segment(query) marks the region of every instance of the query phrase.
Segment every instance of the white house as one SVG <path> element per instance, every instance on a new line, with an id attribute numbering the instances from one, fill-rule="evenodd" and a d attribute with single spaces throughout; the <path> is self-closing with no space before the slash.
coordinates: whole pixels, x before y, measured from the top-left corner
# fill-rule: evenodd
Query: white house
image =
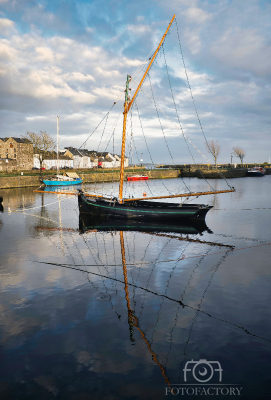
<path id="1" fill-rule="evenodd" d="M 61 154 L 59 154 L 59 159 L 57 160 L 56 152 L 55 154 L 53 151 L 53 153 L 46 155 L 45 158 L 42 163 L 42 167 L 48 170 L 52 168 L 56 168 L 58 167 L 60 169 L 64 167 L 73 168 L 73 160 L 70 158 Z M 40 168 L 39 154 L 34 154 L 33 157 L 33 163 L 34 167 L 39 168 Z"/>

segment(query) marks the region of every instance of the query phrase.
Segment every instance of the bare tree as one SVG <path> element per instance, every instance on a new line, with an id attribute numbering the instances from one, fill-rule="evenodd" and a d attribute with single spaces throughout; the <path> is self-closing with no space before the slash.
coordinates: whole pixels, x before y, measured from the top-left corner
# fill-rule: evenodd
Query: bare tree
<path id="1" fill-rule="evenodd" d="M 216 168 L 217 166 L 217 159 L 220 153 L 221 149 L 221 148 L 218 142 L 216 141 L 210 140 L 206 145 L 206 147 L 209 153 L 213 156 L 215 162 Z"/>
<path id="2" fill-rule="evenodd" d="M 240 158 L 241 164 L 243 164 L 243 160 L 245 156 L 246 153 L 242 148 L 238 147 L 233 147 L 233 150 L 237 157 L 238 156 Z"/>
<path id="3" fill-rule="evenodd" d="M 55 143 L 52 137 L 44 131 L 40 131 L 39 135 L 33 132 L 27 132 L 27 134 L 26 135 L 22 135 L 22 138 L 27 139 L 33 144 L 33 154 L 38 156 L 38 158 L 40 165 L 40 170 L 42 169 L 42 165 L 45 158 L 47 154 L 55 149 Z"/>

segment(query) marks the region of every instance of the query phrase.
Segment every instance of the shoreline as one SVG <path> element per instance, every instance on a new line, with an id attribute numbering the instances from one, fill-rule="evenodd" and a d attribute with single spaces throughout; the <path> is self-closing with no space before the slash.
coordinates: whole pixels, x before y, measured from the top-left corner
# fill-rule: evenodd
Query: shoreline
<path id="1" fill-rule="evenodd" d="M 247 176 L 247 168 L 212 170 L 199 170 L 195 169 L 191 170 L 179 169 L 161 169 L 149 170 L 143 170 L 142 173 L 152 179 L 166 179 L 190 177 L 194 177 L 200 179 L 220 179 L 239 178 Z M 8 176 L 0 177 L 0 189 L 4 189 L 28 187 L 37 187 L 41 185 L 40 176 L 39 174 L 28 175 L 30 174 L 26 171 L 27 175 Z M 79 171 L 76 173 L 83 179 L 83 183 L 106 182 L 119 182 L 119 170 L 111 171 L 113 170 L 100 170 L 98 171 L 91 171 L 90 173 Z M 133 173 L 130 169 L 125 171 L 124 175 L 124 179 L 133 174 Z M 55 173 L 48 174 L 44 173 L 42 179 L 49 178 Z M 271 174 L 271 168 L 266 168 L 266 175 Z M 135 174 L 141 173 L 141 170 L 134 170 Z"/>

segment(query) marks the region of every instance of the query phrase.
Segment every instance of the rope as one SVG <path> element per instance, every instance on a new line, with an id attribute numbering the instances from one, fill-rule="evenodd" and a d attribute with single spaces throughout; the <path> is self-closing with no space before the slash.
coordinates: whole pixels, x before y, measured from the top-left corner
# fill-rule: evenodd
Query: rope
<path id="1" fill-rule="evenodd" d="M 116 102 L 114 102 L 112 106 L 107 113 L 102 119 L 96 127 L 91 133 L 88 137 L 82 144 L 79 148 L 79 151 L 84 145 L 85 147 L 86 143 L 88 140 L 98 128 L 105 118 L 108 118 L 109 113 L 110 113 L 114 106 L 115 106 Z"/>
<path id="2" fill-rule="evenodd" d="M 174 97 L 171 83 L 169 75 L 168 68 L 165 55 L 164 46 L 162 45 L 163 52 L 167 75 L 171 93 L 172 99 L 174 104 L 175 110 L 177 117 L 181 130 L 183 137 L 187 146 L 188 150 L 195 165 L 197 166 L 202 177 L 205 181 L 213 190 L 213 191 L 215 190 L 210 184 L 204 177 L 200 169 L 193 156 L 189 146 L 185 135 L 184 134 L 180 119 L 177 109 L 176 103 Z"/>
<path id="3" fill-rule="evenodd" d="M 242 330 L 249 335 L 259 338 L 266 341 L 271 342 L 271 340 L 265 338 L 254 334 L 248 331 L 248 330 L 241 326 L 237 324 L 223 319 L 218 317 L 214 316 L 207 312 L 184 303 L 180 300 L 175 299 L 168 296 L 164 294 L 160 294 L 149 289 L 139 286 L 133 284 L 129 282 L 126 282 L 120 279 L 118 279 L 104 275 L 96 273 L 97 272 L 87 271 L 88 275 L 89 274 L 112 280 L 113 280 L 122 284 L 126 284 L 132 287 L 143 290 L 160 297 L 163 297 L 171 301 L 173 301 L 179 304 L 183 307 L 186 307 L 191 309 L 195 311 L 198 311 L 212 318 L 231 325 L 237 327 L 237 328 Z M 85 273 L 86 271 L 84 270 L 78 269 L 71 266 L 67 266 L 66 264 L 58 264 L 59 267 L 66 268 L 76 270 Z M 38 263 L 42 264 L 46 264 L 48 265 L 49 263 L 42 262 L 38 262 Z M 30 260 L 30 262 L 37 262 L 37 261 Z M 111 300 L 111 295 L 110 298 Z"/>
<path id="4" fill-rule="evenodd" d="M 226 253 L 230 251 L 231 252 L 250 249 L 252 248 L 256 248 L 258 247 L 271 245 L 271 241 L 267 243 L 259 244 L 240 248 L 236 249 L 228 249 L 224 251 L 215 252 L 207 254 L 196 255 L 188 257 L 184 256 L 180 258 L 164 260 L 159 261 L 141 262 L 127 263 L 126 262 L 126 266 L 144 265 L 148 265 L 160 263 L 165 263 L 177 261 L 182 261 L 194 258 L 197 258 L 205 256 L 209 256 Z M 48 262 L 43 262 L 30 260 L 26 260 L 24 261 L 28 261 L 40 263 L 51 265 L 62 266 L 62 265 L 76 267 L 80 267 L 83 265 L 79 264 L 63 264 Z M 92 266 L 96 268 L 97 264 L 87 264 L 83 266 Z M 108 266 L 122 266 L 122 264 L 108 264 Z"/>
<path id="5" fill-rule="evenodd" d="M 182 58 L 184 68 L 188 86 L 189 88 L 190 94 L 194 107 L 195 111 L 201 130 L 206 143 L 207 148 L 208 148 L 210 153 L 212 154 L 210 147 L 204 132 L 198 113 L 195 103 L 190 84 L 189 80 L 185 63 L 183 55 L 182 47 L 181 45 L 179 33 L 177 22 L 177 19 L 175 18 L 177 34 L 178 40 Z M 232 188 L 223 174 L 219 171 L 219 173 L 227 183 L 228 187 Z"/>
<path id="6" fill-rule="evenodd" d="M 186 139 L 197 151 L 208 163 L 211 163 L 209 159 L 202 153 L 190 139 L 186 136 L 184 132 L 182 132 L 183 135 Z M 157 109 L 173 124 L 175 129 L 180 130 L 181 130 L 181 128 L 175 124 L 175 123 L 162 109 L 157 106 Z M 147 98 L 153 102 L 153 99 L 150 97 L 148 95 L 141 86 L 140 90 L 144 93 Z M 137 84 L 136 81 L 135 84 Z"/>
<path id="7" fill-rule="evenodd" d="M 154 95 L 150 78 L 149 73 L 146 75 L 148 75 L 151 91 L 153 99 L 153 103 L 154 102 L 157 115 L 162 132 L 167 148 L 172 161 L 174 165 L 175 167 L 176 165 L 173 158 L 172 154 L 169 148 L 169 147 L 164 131 L 159 114 L 155 100 Z M 182 181 L 186 188 L 189 192 L 190 194 L 191 192 L 191 191 L 184 181 L 183 177 L 181 176 Z"/>
<path id="8" fill-rule="evenodd" d="M 147 149 L 151 160 L 154 167 L 154 162 L 151 155 L 146 139 L 143 128 L 142 123 L 142 122 L 139 111 L 136 100 L 135 99 L 134 103 L 136 107 L 139 119 L 142 132 Z M 172 194 L 166 186 L 163 181 L 161 181 L 163 185 L 170 195 L 172 195 Z"/>

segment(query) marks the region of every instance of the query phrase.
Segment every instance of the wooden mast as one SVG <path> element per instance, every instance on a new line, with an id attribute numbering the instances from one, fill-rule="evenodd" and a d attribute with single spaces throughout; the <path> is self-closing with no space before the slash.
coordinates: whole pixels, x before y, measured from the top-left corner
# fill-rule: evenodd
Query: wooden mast
<path id="1" fill-rule="evenodd" d="M 121 155 L 120 173 L 119 196 L 119 202 L 123 204 L 123 189 L 124 169 L 125 147 L 126 127 L 127 115 L 145 79 L 147 74 L 150 69 L 152 64 L 156 57 L 159 50 L 162 45 L 164 40 L 175 18 L 175 13 L 168 26 L 166 31 L 163 36 L 155 52 L 152 57 L 150 62 L 137 88 L 131 101 L 129 103 L 129 87 L 130 77 L 128 74 L 127 77 L 125 95 L 124 111 L 123 126 L 122 144 Z"/>
<path id="2" fill-rule="evenodd" d="M 125 95 L 124 111 L 123 126 L 122 144 L 121 153 L 120 174 L 119 195 L 119 203 L 123 203 L 122 197 L 123 195 L 123 187 L 124 171 L 125 151 L 126 128 L 126 124 L 128 111 L 127 108 L 128 108 L 129 96 L 129 87 L 130 77 L 128 74 L 127 77 Z"/>
<path id="3" fill-rule="evenodd" d="M 57 175 L 59 172 L 59 118 L 57 115 Z"/>

